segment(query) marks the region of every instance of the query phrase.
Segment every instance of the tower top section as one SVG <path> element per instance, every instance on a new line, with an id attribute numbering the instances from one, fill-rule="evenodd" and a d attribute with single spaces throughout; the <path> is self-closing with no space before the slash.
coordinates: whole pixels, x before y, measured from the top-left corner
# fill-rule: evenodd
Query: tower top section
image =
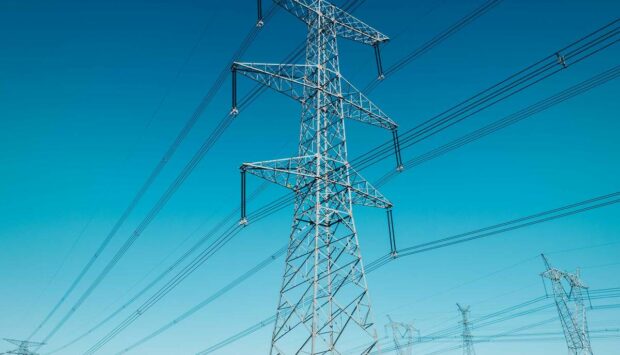
<path id="1" fill-rule="evenodd" d="M 377 45 L 381 43 L 389 41 L 388 37 L 350 14 L 327 1 L 323 0 L 274 0 L 275 3 L 282 7 L 308 25 L 310 25 L 317 19 L 332 22 L 335 26 L 337 36 L 365 44 L 370 45 Z"/>

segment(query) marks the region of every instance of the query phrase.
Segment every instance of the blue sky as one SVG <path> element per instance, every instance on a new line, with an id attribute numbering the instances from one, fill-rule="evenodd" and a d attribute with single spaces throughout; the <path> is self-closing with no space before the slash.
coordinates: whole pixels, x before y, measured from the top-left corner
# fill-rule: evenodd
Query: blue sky
<path id="1" fill-rule="evenodd" d="M 4 1 L 0 6 L 0 266 L 0 337 L 26 338 L 66 290 L 163 154 L 255 22 L 255 1 Z M 414 245 L 619 190 L 620 168 L 619 82 L 613 81 L 499 132 L 403 173 L 381 189 L 392 201 L 399 245 Z M 538 253 L 546 252 L 557 267 L 571 270 L 582 266 L 584 279 L 594 290 L 619 286 L 620 208 L 616 205 L 489 238 L 397 260 L 367 276 L 380 335 L 388 313 L 398 320 L 413 321 L 423 334 L 458 322 L 456 301 L 472 305 L 472 318 L 544 295 Z M 620 3 L 613 1 L 506 1 L 388 79 L 371 93 L 371 98 L 403 128 L 408 129 L 618 17 Z M 173 260 L 238 205 L 238 166 L 243 162 L 293 156 L 297 142 L 299 105 L 270 91 L 242 112 L 110 275 L 42 352 L 60 346 L 110 313 L 159 273 Z M 174 318 L 287 243 L 292 211 L 286 208 L 265 220 L 250 226 L 150 311 L 106 346 L 101 353 L 112 354 Z M 281 260 L 182 323 L 132 352 L 136 354 L 193 354 L 275 313 L 282 264 Z M 382 52 L 387 67 L 478 6 L 483 1 L 367 0 L 355 14 L 394 39 Z M 406 160 L 619 64 L 620 49 L 615 46 L 402 153 Z M 230 107 L 230 85 L 227 81 L 169 164 L 72 297 L 40 335 L 48 332 L 125 240 Z M 281 10 L 265 26 L 241 61 L 278 62 L 305 38 L 305 26 Z M 362 252 L 369 261 L 387 252 L 388 244 L 384 213 L 375 209 L 355 209 Z M 340 40 L 342 74 L 362 88 L 377 75 L 371 48 Z M 565 344 L 559 341 L 544 343 L 479 343 L 478 354 L 565 354 Z M 350 122 L 347 126 L 351 158 L 390 138 L 387 132 Z M 221 355 L 267 353 L 271 328 L 267 327 L 220 351 Z M 553 309 L 479 331 L 485 335 L 516 328 L 553 315 Z M 618 310 L 590 312 L 590 329 L 618 328 Z M 81 354 L 111 329 L 110 325 L 66 350 L 66 354 Z M 595 353 L 610 354 L 618 347 L 618 338 L 592 340 Z M 372 181 L 394 167 L 391 158 L 363 172 Z M 286 191 L 271 187 L 247 208 L 250 212 Z M 451 344 L 432 343 L 418 348 L 422 354 Z M 560 333 L 558 321 L 536 329 Z M 250 81 L 240 80 L 240 95 L 253 86 Z M 249 178 L 250 189 L 262 182 Z"/>

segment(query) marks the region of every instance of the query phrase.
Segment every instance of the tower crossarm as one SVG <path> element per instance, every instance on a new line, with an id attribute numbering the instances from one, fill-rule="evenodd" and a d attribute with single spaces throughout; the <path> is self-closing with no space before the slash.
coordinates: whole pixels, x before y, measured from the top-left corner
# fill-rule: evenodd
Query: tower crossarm
<path id="1" fill-rule="evenodd" d="M 365 123 L 391 130 L 397 130 L 398 125 L 375 104 L 351 83 L 337 73 L 341 80 L 341 91 L 335 91 L 329 86 L 321 88 L 306 80 L 309 68 L 311 73 L 319 69 L 315 65 L 288 64 L 253 63 L 234 62 L 233 70 L 274 90 L 301 102 L 304 100 L 304 88 L 319 90 L 333 97 L 342 101 L 342 110 L 345 117 Z"/>
<path id="2" fill-rule="evenodd" d="M 557 269 L 551 268 L 540 274 L 542 275 L 542 276 L 551 280 L 552 281 L 561 281 L 564 276 L 565 275 L 563 271 Z"/>
<path id="3" fill-rule="evenodd" d="M 377 189 L 358 173 L 353 169 L 349 167 L 349 176 L 350 180 L 349 184 L 351 188 L 352 196 L 352 203 L 358 205 L 388 209 L 392 207 L 392 203 L 380 193 L 378 189 Z"/>
<path id="4" fill-rule="evenodd" d="M 251 63 L 235 62 L 233 65 L 233 70 L 274 90 L 301 102 L 303 98 L 303 92 L 304 86 L 311 86 L 303 82 L 307 70 L 310 66 L 302 64 L 283 64 L 261 63 Z"/>
<path id="5" fill-rule="evenodd" d="M 583 282 L 580 278 L 578 274 L 566 273 L 564 274 L 565 278 L 570 284 L 572 289 L 573 288 L 588 289 L 589 287 L 585 284 Z"/>
<path id="6" fill-rule="evenodd" d="M 0 353 L 1 354 L 6 354 L 29 355 L 37 355 L 39 354 L 29 349 L 32 347 L 39 347 L 45 344 L 44 343 L 38 342 L 34 342 L 22 340 L 10 339 L 5 338 L 4 340 L 12 344 L 17 346 L 18 348 L 4 353 Z"/>
<path id="7" fill-rule="evenodd" d="M 341 37 L 368 45 L 375 45 L 375 44 L 389 41 L 388 37 L 362 21 L 334 5 L 326 1 L 321 1 L 319 6 L 316 0 L 275 0 L 273 1 L 304 22 L 309 25 L 313 22 L 316 15 L 320 14 L 322 18 L 333 22 L 336 26 L 336 34 Z"/>
<path id="8" fill-rule="evenodd" d="M 40 342 L 36 342 L 20 340 L 4 338 L 4 340 L 10 343 L 18 346 L 27 347 L 32 347 L 45 345 L 45 343 Z"/>
<path id="9" fill-rule="evenodd" d="M 307 170 L 306 167 L 311 166 L 316 157 L 314 156 L 302 156 L 300 157 L 287 158 L 258 162 L 248 163 L 244 163 L 241 168 L 251 174 L 276 184 L 293 190 L 298 188 L 297 183 L 298 177 L 302 177 L 309 178 L 301 180 L 310 180 L 315 177 L 312 171 Z"/>
<path id="10" fill-rule="evenodd" d="M 343 109 L 345 117 L 376 126 L 391 130 L 396 130 L 399 126 L 375 104 L 359 90 L 343 77 L 341 77 L 341 87 L 343 99 Z"/>
<path id="11" fill-rule="evenodd" d="M 340 165 L 338 168 L 331 170 L 331 174 L 318 176 L 309 169 L 315 165 L 317 157 L 313 156 L 296 157 L 249 163 L 244 163 L 241 168 L 251 174 L 281 186 L 294 190 L 302 190 L 308 187 L 317 179 L 338 186 L 343 189 L 348 189 L 351 193 L 351 202 L 357 205 L 387 209 L 392 207 L 392 203 L 386 198 L 371 184 L 351 167 L 344 169 L 345 165 Z M 339 175 L 348 173 L 348 179 Z M 332 161 L 327 161 L 327 163 L 336 164 L 340 162 Z"/>

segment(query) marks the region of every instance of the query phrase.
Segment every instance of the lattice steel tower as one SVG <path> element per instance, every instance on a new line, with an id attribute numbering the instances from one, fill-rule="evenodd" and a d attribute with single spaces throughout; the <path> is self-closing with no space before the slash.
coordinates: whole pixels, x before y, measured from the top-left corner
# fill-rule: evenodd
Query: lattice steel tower
<path id="1" fill-rule="evenodd" d="M 420 338 L 418 330 L 411 324 L 400 322 L 394 321 L 388 314 L 388 318 L 389 322 L 386 325 L 386 331 L 388 327 L 391 331 L 395 350 L 397 355 L 413 355 L 413 345 L 416 332 L 418 334 L 417 338 Z"/>
<path id="2" fill-rule="evenodd" d="M 366 355 L 377 348 L 377 337 L 371 317 L 371 306 L 352 209 L 353 204 L 391 209 L 392 204 L 354 170 L 348 162 L 344 119 L 349 118 L 390 130 L 395 138 L 395 147 L 398 151 L 396 124 L 384 113 L 340 74 L 337 36 L 374 46 L 378 58 L 379 44 L 388 41 L 387 37 L 331 3 L 321 0 L 273 0 L 279 5 L 304 22 L 308 29 L 305 64 L 233 63 L 233 114 L 237 114 L 236 99 L 236 74 L 240 73 L 300 102 L 302 107 L 298 157 L 242 164 L 242 196 L 245 194 L 245 173 L 247 172 L 291 189 L 295 194 L 294 216 L 271 346 L 271 355 L 308 354 L 339 354 L 352 345 L 368 344 L 360 353 Z M 244 198 L 242 198 L 242 223 L 247 223 Z M 398 154 L 397 163 L 400 167 L 400 158 Z"/>
<path id="3" fill-rule="evenodd" d="M 541 254 L 547 270 L 541 274 L 545 278 L 551 281 L 555 303 L 562 326 L 568 349 L 571 355 L 591 355 L 593 354 L 590 342 L 586 313 L 586 309 L 584 305 L 584 292 L 587 288 L 580 278 L 579 270 L 574 274 L 563 271 L 552 267 L 545 255 Z M 567 292 L 562 282 L 563 281 L 567 282 L 571 289 Z"/>
<path id="4" fill-rule="evenodd" d="M 462 347 L 464 355 L 475 355 L 475 351 L 473 342 L 473 338 L 471 330 L 471 324 L 469 320 L 470 306 L 463 306 L 457 303 L 457 307 L 461 313 L 462 319 L 461 323 L 462 325 Z"/>
<path id="5" fill-rule="evenodd" d="M 29 355 L 37 355 L 39 354 L 29 349 L 32 347 L 41 347 L 45 343 L 34 342 L 21 340 L 9 339 L 4 338 L 4 340 L 18 347 L 17 349 L 6 352 L 0 354 L 6 354 Z"/>

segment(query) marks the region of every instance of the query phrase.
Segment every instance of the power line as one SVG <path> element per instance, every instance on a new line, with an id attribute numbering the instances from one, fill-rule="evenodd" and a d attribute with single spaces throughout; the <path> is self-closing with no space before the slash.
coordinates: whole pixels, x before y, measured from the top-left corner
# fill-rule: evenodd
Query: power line
<path id="1" fill-rule="evenodd" d="M 548 295 L 546 295 L 512 306 L 503 309 L 480 317 L 474 320 L 475 325 L 475 329 L 488 327 L 488 326 L 504 322 L 550 309 L 554 307 L 553 303 L 535 307 L 520 311 L 520 309 L 534 306 L 542 301 L 550 299 Z M 521 334 L 514 334 L 559 320 L 556 315 L 551 318 L 497 334 L 486 336 L 474 336 L 476 343 L 482 342 L 497 341 L 494 339 L 511 336 L 513 337 Z M 417 342 L 422 343 L 435 342 L 445 340 L 458 340 L 459 326 L 453 326 L 448 328 L 425 335 L 418 338 Z M 592 290 L 590 297 L 580 297 L 586 300 L 594 300 L 614 298 L 620 297 L 619 287 L 614 288 L 600 289 Z M 393 350 L 393 347 L 385 347 L 381 350 L 388 351 Z M 524 334 L 522 335 L 532 336 L 532 334 Z M 597 309 L 596 306 L 589 309 Z M 462 348 L 460 346 L 454 349 Z M 519 311 L 517 314 L 513 312 Z"/>
<path id="2" fill-rule="evenodd" d="M 614 193 L 609 195 L 599 197 L 571 205 L 522 218 L 517 220 L 468 233 L 404 249 L 399 252 L 399 256 L 405 256 L 444 247 L 463 242 L 490 236 L 516 229 L 560 218 L 617 203 L 619 199 L 608 199 L 611 197 L 616 197 L 620 193 Z M 618 68 L 616 67 L 563 92 L 553 100 L 547 100 L 543 101 L 547 108 L 550 102 L 559 103 L 570 97 L 574 97 L 579 91 L 584 92 L 590 89 L 595 85 L 599 85 L 617 76 L 617 72 Z M 391 259 L 390 255 L 386 255 L 366 265 L 368 273 L 388 263 Z M 591 202 L 603 201 L 600 203 L 591 205 Z M 500 227 L 506 227 L 498 230 L 491 230 Z M 571 210 L 575 207 L 583 207 L 577 209 Z M 557 101 L 557 97 L 564 98 Z M 539 105 L 536 107 L 541 107 L 544 105 Z M 556 212 L 564 212 L 559 214 Z"/>
<path id="3" fill-rule="evenodd" d="M 97 351 L 113 338 L 130 325 L 152 307 L 175 288 L 180 283 L 214 255 L 218 251 L 224 246 L 244 228 L 241 224 L 235 223 L 227 229 L 213 242 L 188 264 L 183 267 L 179 272 L 153 295 L 111 331 L 88 350 L 85 354 L 90 354 Z M 255 215 L 251 215 L 253 220 L 257 221 L 264 218 L 269 215 L 262 213 L 258 213 Z M 230 285 L 226 287 L 231 289 L 236 285 Z M 270 208 L 270 203 L 266 207 Z"/>
<path id="4" fill-rule="evenodd" d="M 565 217 L 573 214 L 580 213 L 596 208 L 606 206 L 608 202 L 615 200 L 611 198 L 620 196 L 620 192 L 601 196 L 576 203 L 553 209 L 487 227 L 445 238 L 439 239 L 438 243 L 432 242 L 406 248 L 401 250 L 414 250 L 418 253 L 424 252 L 451 245 L 456 243 L 448 244 L 444 242 L 449 241 L 453 241 L 464 236 L 477 239 L 499 234 L 533 225 L 535 220 L 541 222 L 553 220 L 548 216 L 556 216 L 552 219 Z M 241 338 L 251 332 L 247 330 L 240 333 L 226 340 L 211 347 L 200 353 L 202 355 L 212 352 Z M 373 272 L 390 262 L 394 260 L 389 254 L 375 260 L 367 265 L 366 269 L 368 273 Z M 477 318 L 476 323 L 480 321 L 538 302 L 546 298 L 544 296 L 510 308 L 502 310 L 501 313 L 494 313 L 484 318 Z M 267 325 L 276 318 L 272 317 L 257 323 Z M 399 251 L 397 260 L 404 256 L 413 255 L 413 253 L 405 253 Z M 429 248 L 429 244 L 439 244 L 432 248 Z M 255 329 L 257 325 L 249 328 L 247 329 Z M 620 202 L 617 198 L 614 203 Z M 438 335 L 441 333 L 435 333 L 431 335 Z M 559 215 L 558 212 L 564 212 Z"/>
<path id="5" fill-rule="evenodd" d="M 405 149 L 426 139 L 492 106 L 507 99 L 528 88 L 616 44 L 619 40 L 613 40 L 620 30 L 618 24 L 619 20 L 615 20 L 550 55 L 527 67 L 460 103 L 432 117 L 401 134 L 400 139 L 400 149 Z M 390 155 L 393 148 L 392 141 L 387 141 L 352 162 L 361 169 L 373 164 Z M 561 63 L 557 58 L 562 58 Z"/>
<path id="6" fill-rule="evenodd" d="M 264 212 L 265 213 L 269 213 L 273 210 L 277 210 L 280 206 L 276 204 L 275 204 L 272 210 Z M 584 37 L 587 38 L 592 37 L 593 35 L 592 33 L 591 35 Z M 594 33 L 600 32 L 600 30 L 595 32 Z M 604 27 L 608 27 L 611 25 L 608 25 Z M 252 97 L 256 97 L 254 96 L 249 96 Z M 582 47 L 583 48 L 579 50 L 581 50 L 584 48 Z M 579 42 L 578 40 L 577 42 Z M 514 75 L 513 76 L 514 78 Z"/>
<path id="7" fill-rule="evenodd" d="M 226 114 L 219 123 L 216 128 L 199 149 L 177 177 L 151 209 L 147 215 L 117 252 L 112 259 L 105 267 L 98 277 L 82 295 L 70 310 L 57 325 L 48 335 L 45 339 L 46 342 L 58 331 L 104 279 L 111 270 L 125 254 L 128 250 L 161 210 L 180 186 L 191 173 L 198 163 L 221 136 L 234 119 L 234 115 Z M 241 101 L 241 106 L 246 106 L 253 102 L 259 94 L 263 93 L 263 88 L 258 85 Z M 239 57 L 247 48 L 256 35 L 253 35 L 249 41 L 250 35 L 248 36 L 242 45 L 243 51 L 236 51 L 234 58 Z M 348 0 L 344 7 L 350 9 L 357 9 L 364 1 L 358 0 Z M 287 58 L 293 60 L 297 58 L 303 54 L 303 42 L 302 46 L 298 46 Z M 229 69 L 226 68 L 218 78 L 218 90 L 226 77 Z M 272 8 L 269 13 L 269 17 L 274 13 L 276 7 L 272 5 Z M 197 111 L 202 112 L 205 108 L 201 105 Z M 235 230 L 231 237 L 237 234 L 240 230 Z M 250 33 L 251 34 L 258 31 L 255 27 Z M 217 91 L 215 89 L 210 97 L 214 96 Z M 70 342 L 73 343 L 78 340 Z"/>
<path id="8" fill-rule="evenodd" d="M 406 256 L 437 249 L 502 233 L 569 216 L 611 205 L 620 202 L 620 192 L 615 192 L 610 194 L 600 196 L 569 205 L 546 211 L 524 217 L 514 220 L 478 230 L 453 236 L 430 242 L 420 244 L 416 246 L 400 249 L 399 256 Z"/>
<path id="9" fill-rule="evenodd" d="M 261 218 L 274 212 L 282 208 L 287 205 L 290 201 L 290 197 L 284 196 L 283 197 L 275 201 L 270 205 L 257 211 L 257 217 Z M 369 264 L 368 263 L 367 269 L 371 270 L 375 267 L 379 267 L 386 263 L 390 260 L 390 256 L 384 256 L 384 257 Z M 410 250 L 405 250 L 406 253 L 411 252 Z M 480 236 L 476 237 L 480 239 Z M 603 82 L 602 80 L 599 84 Z M 553 218 L 558 218 L 557 216 Z"/>
<path id="10" fill-rule="evenodd" d="M 434 134 L 503 100 L 547 78 L 563 69 L 563 66 L 552 73 L 537 77 L 557 64 L 556 55 L 551 55 L 525 68 L 483 91 L 477 94 L 406 132 L 401 140 L 405 145 L 401 146 L 407 148 Z M 608 40 L 618 33 L 618 19 L 566 46 L 561 50 L 572 49 L 570 58 L 578 54 L 584 53 L 584 55 L 576 59 L 573 63 L 583 60 L 618 42 Z M 352 163 L 360 166 L 360 170 L 368 167 L 391 155 L 393 142 L 389 141 L 353 160 Z M 591 82 L 586 82 L 593 86 L 602 84 L 614 77 L 618 74 L 612 68 L 610 77 L 603 78 L 605 73 Z M 547 108 L 563 101 L 562 99 L 553 98 L 535 105 L 535 109 Z M 454 121 L 448 126 L 441 127 L 428 135 L 430 123 L 433 129 L 445 121 L 458 118 L 458 121 Z M 576 89 L 586 91 L 592 88 L 587 85 L 573 87 Z M 499 99 L 488 103 L 490 99 L 507 92 L 509 93 Z M 567 99 L 576 95 L 563 93 L 560 97 Z M 527 110 L 529 114 L 534 114 L 536 110 Z M 519 87 L 523 82 L 527 82 L 527 86 Z M 289 195 L 289 203 L 293 201 L 293 196 Z M 518 91 L 509 91 L 518 86 Z M 523 111 L 518 118 L 524 118 Z M 281 198 L 283 205 L 286 197 Z M 465 113 L 467 116 L 459 116 Z M 379 181 L 380 184 L 386 181 Z M 426 133 L 424 137 L 419 137 Z M 414 138 L 418 140 L 410 141 Z"/>
<path id="11" fill-rule="evenodd" d="M 421 155 L 415 157 L 403 163 L 405 168 L 411 168 L 477 140 L 546 110 L 560 103 L 573 98 L 610 81 L 617 78 L 620 74 L 620 66 L 616 66 L 608 70 L 534 104 L 461 137 Z M 392 171 L 387 173 L 379 179 L 376 185 L 380 187 L 399 173 Z"/>
<path id="12" fill-rule="evenodd" d="M 233 211 L 220 222 L 211 229 L 195 244 L 161 274 L 153 280 L 146 286 L 113 312 L 94 326 L 67 343 L 49 353 L 50 354 L 63 350 L 79 341 L 92 333 L 114 318 L 142 296 L 149 290 L 162 280 L 169 273 L 173 271 L 176 266 L 180 265 L 185 258 L 195 252 L 202 245 L 211 238 L 219 231 L 238 216 L 238 211 Z"/>
<path id="13" fill-rule="evenodd" d="M 94 254 L 83 268 L 64 294 L 47 315 L 31 334 L 29 340 L 47 323 L 78 285 L 108 245 L 168 163 L 191 130 L 224 83 L 229 73 L 229 68 L 232 62 L 245 53 L 258 34 L 259 28 L 254 26 L 246 36 L 227 64 L 220 72 L 216 80 L 168 149 L 148 177 L 100 245 Z M 46 343 L 64 324 L 96 287 L 127 249 L 150 222 L 176 190 L 180 184 L 189 174 L 199 159 L 195 157 L 186 167 L 185 176 L 178 178 L 151 211 L 141 226 L 137 228 L 122 248 L 111 261 L 97 279 L 49 334 L 45 338 Z M 210 147 L 230 123 L 222 121 L 213 133 L 201 148 L 200 152 L 203 156 Z M 267 13 L 266 18 L 272 17 L 278 7 L 272 6 Z"/>
<path id="14" fill-rule="evenodd" d="M 435 36 L 433 38 L 411 52 L 393 64 L 385 70 L 385 77 L 387 78 L 398 71 L 402 69 L 416 59 L 425 54 L 439 44 L 488 12 L 496 6 L 501 3 L 502 0 L 488 0 L 468 14 Z M 373 91 L 380 83 L 382 81 L 377 79 L 368 84 L 363 91 L 366 93 Z"/>
<path id="15" fill-rule="evenodd" d="M 171 85 L 166 90 L 164 94 L 158 102 L 147 123 L 143 129 L 144 132 L 149 128 L 154 120 L 161 110 L 169 96 L 173 88 L 198 48 L 212 24 L 211 20 L 217 14 L 213 14 L 204 27 L 184 61 L 176 73 Z M 94 212 L 93 214 L 85 225 L 78 236 L 74 241 L 62 261 L 60 265 L 41 294 L 44 294 L 49 287 L 55 280 L 58 275 L 73 252 L 78 243 L 84 235 L 87 228 L 94 218 Z M 41 324 L 31 335 L 30 337 L 34 336 L 36 332 L 45 324 Z M 139 142 L 136 141 L 131 151 L 134 151 Z M 131 206 L 126 209 L 132 209 L 136 206 Z M 65 296 L 66 296 L 73 291 L 71 289 Z M 122 216 L 121 219 L 125 220 L 127 217 Z M 129 154 L 125 160 L 129 160 Z M 80 280 L 81 276 L 77 276 Z"/>
<path id="16" fill-rule="evenodd" d="M 553 303 L 548 303 L 532 308 L 527 308 L 549 299 L 549 296 L 541 296 L 500 310 L 477 318 L 471 322 L 473 325 L 473 329 L 485 328 L 497 324 L 505 322 L 551 309 L 555 306 Z M 515 336 L 522 331 L 527 330 L 559 320 L 558 315 L 551 318 L 533 323 L 500 333 L 486 336 L 473 336 L 475 343 L 493 341 L 496 339 L 511 336 Z M 448 339 L 451 340 L 460 340 L 459 336 L 460 326 L 453 326 L 420 337 L 416 342 L 421 343 L 435 342 Z M 611 288 L 609 289 L 602 289 L 592 290 L 592 295 L 591 299 L 603 299 L 616 298 L 620 297 L 620 293 L 609 293 L 610 290 L 616 290 L 619 288 Z M 390 347 L 382 349 L 386 352 L 394 349 Z M 531 333 L 522 335 L 531 336 L 534 334 Z M 541 334 L 545 336 L 550 334 Z M 459 346 L 457 349 L 463 347 Z M 525 308 L 525 310 L 519 310 Z"/>
<path id="17" fill-rule="evenodd" d="M 126 353 L 154 338 L 195 313 L 223 295 L 228 292 L 271 264 L 280 257 L 286 253 L 287 247 L 284 246 L 261 262 L 207 298 L 165 325 L 136 342 L 123 349 L 119 354 Z"/>
<path id="18" fill-rule="evenodd" d="M 514 313 L 516 311 L 539 303 L 550 298 L 546 295 L 501 310 L 478 318 L 473 321 L 476 329 L 486 327 L 536 313 L 553 308 L 555 304 L 546 304 Z M 553 316 L 552 318 L 541 321 L 497 334 L 486 336 L 476 336 L 475 343 L 494 341 L 498 338 L 513 336 L 517 333 L 559 320 L 558 316 Z M 433 342 L 444 339 L 450 339 L 456 336 L 459 330 L 459 326 L 455 326 L 421 337 L 420 342 Z M 580 297 L 586 300 L 591 300 L 615 298 L 620 297 L 620 293 L 617 288 L 591 290 L 591 297 Z M 448 350 L 448 349 L 437 350 L 437 354 Z M 450 350 L 460 349 L 461 345 L 455 348 L 450 348 Z M 595 306 L 590 309 L 597 309 Z"/>
<path id="19" fill-rule="evenodd" d="M 537 305 L 537 308 L 519 312 L 507 317 L 505 315 L 536 304 L 548 299 L 548 296 L 541 296 L 518 304 L 504 308 L 498 311 L 494 312 L 476 318 L 471 322 L 474 324 L 485 321 L 487 322 L 482 325 L 474 325 L 474 329 L 499 323 L 497 321 L 493 321 L 493 319 L 503 315 L 502 322 L 538 312 L 544 309 L 551 309 L 554 305 L 550 303 L 541 307 Z M 222 341 L 217 343 L 195 355 L 204 355 L 212 353 L 245 337 L 259 330 L 275 321 L 275 317 L 271 316 Z M 450 336 L 456 336 L 461 329 L 458 324 L 452 327 L 430 333 L 421 337 L 420 342 L 429 342 L 440 338 L 444 338 Z M 591 291 L 595 294 L 608 292 L 605 289 Z M 451 350 L 460 349 L 461 345 L 451 349 Z M 620 295 L 610 296 L 613 297 L 620 297 Z M 553 320 L 557 319 L 556 315 Z M 389 348 L 384 350 L 390 350 Z"/>

